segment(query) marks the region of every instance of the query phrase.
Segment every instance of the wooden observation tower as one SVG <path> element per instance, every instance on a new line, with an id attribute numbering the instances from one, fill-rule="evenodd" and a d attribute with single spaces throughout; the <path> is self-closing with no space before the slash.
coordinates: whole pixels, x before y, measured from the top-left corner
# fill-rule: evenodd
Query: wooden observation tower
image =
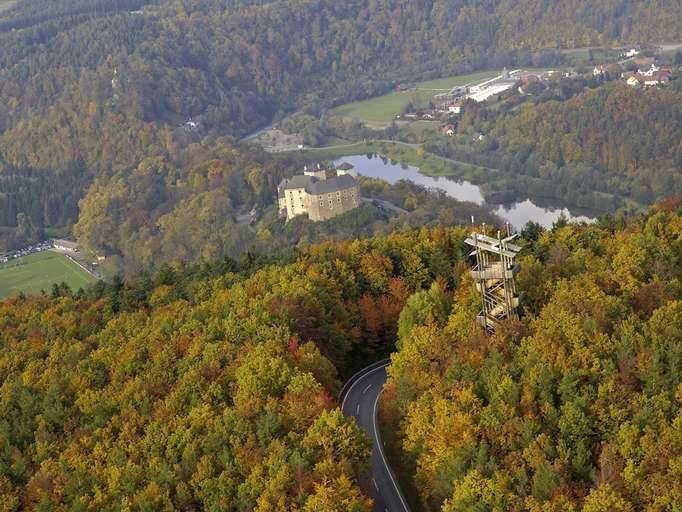
<path id="1" fill-rule="evenodd" d="M 509 236 L 503 239 L 498 230 L 497 239 L 475 232 L 464 242 L 475 248 L 471 255 L 476 257 L 476 265 L 471 272 L 477 291 L 481 294 L 482 308 L 477 318 L 478 323 L 490 334 L 494 333 L 500 321 L 509 318 L 518 318 L 519 295 L 516 290 L 515 276 L 520 270 L 520 266 L 515 262 L 515 258 L 522 248 L 510 242 L 518 235 Z"/>

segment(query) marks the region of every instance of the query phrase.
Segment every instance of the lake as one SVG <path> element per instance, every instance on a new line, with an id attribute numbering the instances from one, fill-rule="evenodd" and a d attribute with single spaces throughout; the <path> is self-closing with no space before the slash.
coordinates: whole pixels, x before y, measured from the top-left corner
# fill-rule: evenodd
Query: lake
<path id="1" fill-rule="evenodd" d="M 354 165 L 360 175 L 384 180 L 390 183 L 394 183 L 400 180 L 408 180 L 414 183 L 430 188 L 442 189 L 447 195 L 460 201 L 469 201 L 479 205 L 487 205 L 479 186 L 467 181 L 444 177 L 432 177 L 420 173 L 417 167 L 396 163 L 378 156 L 358 155 L 341 157 L 333 162 L 337 166 L 344 162 Z M 551 200 L 544 198 L 540 200 L 534 200 L 528 199 L 501 205 L 489 205 L 492 211 L 505 221 L 520 230 L 528 221 L 534 221 L 545 227 L 551 227 L 554 222 L 558 220 L 562 213 L 571 221 L 577 221 L 593 222 L 597 219 L 595 214 L 554 205 Z"/>

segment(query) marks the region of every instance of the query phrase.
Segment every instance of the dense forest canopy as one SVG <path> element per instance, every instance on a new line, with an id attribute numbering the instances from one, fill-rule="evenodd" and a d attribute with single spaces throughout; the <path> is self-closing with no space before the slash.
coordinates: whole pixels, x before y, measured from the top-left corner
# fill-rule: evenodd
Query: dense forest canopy
<path id="1" fill-rule="evenodd" d="M 351 420 L 343 418 L 334 399 L 344 376 L 393 350 L 382 410 L 388 428 L 398 433 L 398 462 L 420 499 L 419 510 L 450 512 L 511 510 L 597 512 L 675 509 L 681 501 L 682 319 L 682 209 L 679 201 L 667 201 L 644 216 L 603 220 L 596 226 L 557 225 L 550 232 L 529 224 L 519 241 L 523 248 L 519 285 L 524 297 L 521 320 L 508 322 L 489 338 L 475 326 L 478 297 L 468 276 L 464 229 L 423 229 L 369 239 L 320 244 L 270 262 L 249 259 L 162 270 L 125 283 L 120 280 L 75 294 L 58 285 L 50 296 L 20 297 L 0 301 L 0 482 L 5 510 L 65 508 L 103 510 L 120 508 L 315 511 L 370 511 L 370 502 L 356 485 L 368 455 L 368 442 Z"/>
<path id="2" fill-rule="evenodd" d="M 381 238 L 317 245 L 268 265 L 245 258 L 239 265 L 229 259 L 206 266 L 175 269 L 164 267 L 155 276 L 143 275 L 128 283 L 117 280 L 76 295 L 58 286 L 50 296 L 21 297 L 0 301 L 0 486 L 2 510 L 50 509 L 115 510 L 126 506 L 140 510 L 320 511 L 370 511 L 368 498 L 361 495 L 355 480 L 368 455 L 368 439 L 338 410 L 335 398 L 341 381 L 370 360 L 382 358 L 394 347 L 399 312 L 409 295 L 436 280 L 453 287 L 457 278 L 450 272 L 462 256 L 463 229 L 414 230 Z"/>
<path id="3" fill-rule="evenodd" d="M 632 197 L 644 203 L 682 191 L 680 172 L 682 168 L 682 91 L 671 88 L 655 88 L 640 90 L 621 83 L 613 83 L 577 95 L 566 101 L 552 101 L 536 104 L 529 104 L 497 121 L 491 131 L 491 137 L 502 146 L 502 151 L 521 158 L 527 158 L 526 172 L 547 179 L 558 179 L 569 190 L 600 190 Z"/>
<path id="4" fill-rule="evenodd" d="M 526 230 L 519 282 L 524 301 L 521 321 L 510 321 L 493 336 L 485 336 L 475 325 L 479 297 L 467 276 L 453 293 L 436 286 L 409 297 L 399 321 L 399 351 L 391 357 L 385 404 L 386 418 L 399 433 L 399 449 L 420 498 L 420 510 L 449 512 L 511 510 L 597 512 L 648 510 L 674 510 L 682 504 L 682 474 L 680 470 L 682 411 L 682 219 L 679 199 L 657 207 L 650 215 L 587 227 L 567 225 L 546 233 L 530 225 Z"/>

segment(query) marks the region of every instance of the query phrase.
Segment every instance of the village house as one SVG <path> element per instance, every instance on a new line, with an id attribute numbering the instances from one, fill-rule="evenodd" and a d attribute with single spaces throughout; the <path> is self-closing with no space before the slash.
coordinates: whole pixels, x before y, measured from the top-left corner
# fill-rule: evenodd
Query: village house
<path id="1" fill-rule="evenodd" d="M 438 118 L 440 114 L 437 110 L 433 109 L 425 109 L 417 112 L 418 115 L 421 119 L 426 120 L 434 120 Z"/>
<path id="2" fill-rule="evenodd" d="M 445 113 L 453 114 L 458 115 L 462 113 L 463 109 L 464 101 L 461 99 L 457 99 L 443 103 L 440 107 L 441 111 Z"/>
<path id="3" fill-rule="evenodd" d="M 347 162 L 343 162 L 343 163 L 339 165 L 336 169 L 337 176 L 349 175 L 355 178 L 358 176 L 357 171 L 353 165 Z"/>
<path id="4" fill-rule="evenodd" d="M 594 67 L 593 72 L 593 76 L 595 77 L 599 77 L 605 75 L 607 71 L 607 66 L 604 64 L 599 64 Z"/>
<path id="5" fill-rule="evenodd" d="M 645 76 L 644 81 L 644 85 L 648 87 L 653 86 L 662 85 L 667 83 L 670 81 L 671 75 L 668 71 L 657 71 L 650 75 Z"/>
<path id="6" fill-rule="evenodd" d="M 627 76 L 626 80 L 626 84 L 633 87 L 638 87 L 642 85 L 643 85 L 643 77 L 640 75 L 636 73 L 632 73 Z"/>
<path id="7" fill-rule="evenodd" d="M 304 168 L 304 174 L 282 180 L 278 186 L 278 204 L 281 215 L 286 215 L 288 221 L 299 215 L 307 214 L 310 220 L 317 222 L 329 219 L 358 207 L 360 199 L 356 168 L 349 164 L 342 164 L 336 171 L 336 176 L 327 179 L 327 171 L 319 164 L 312 169 Z"/>
<path id="8" fill-rule="evenodd" d="M 627 75 L 626 81 L 627 85 L 634 87 L 651 87 L 663 85 L 669 82 L 672 75 L 669 71 L 659 70 L 653 71 L 655 72 L 645 74 L 640 72 Z"/>
<path id="9" fill-rule="evenodd" d="M 639 55 L 640 51 L 638 47 L 633 47 L 627 51 L 622 54 L 624 57 L 629 58 L 635 57 Z"/>
<path id="10" fill-rule="evenodd" d="M 639 69 L 638 72 L 639 74 L 644 76 L 647 77 L 653 76 L 653 75 L 661 70 L 656 64 L 652 64 L 648 69 Z"/>
<path id="11" fill-rule="evenodd" d="M 451 124 L 447 124 L 442 127 L 441 128 L 441 132 L 446 135 L 450 137 L 454 136 L 455 132 L 455 126 Z"/>

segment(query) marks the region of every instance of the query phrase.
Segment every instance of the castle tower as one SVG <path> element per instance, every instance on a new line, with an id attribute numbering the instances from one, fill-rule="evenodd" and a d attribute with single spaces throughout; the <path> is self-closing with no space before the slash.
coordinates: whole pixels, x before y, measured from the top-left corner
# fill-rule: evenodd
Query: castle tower
<path id="1" fill-rule="evenodd" d="M 357 179 L 358 175 L 357 169 L 350 163 L 345 162 L 336 168 L 337 176 L 349 175 Z"/>
<path id="2" fill-rule="evenodd" d="M 309 170 L 308 165 L 304 166 L 304 176 L 314 177 L 320 180 L 326 180 L 326 171 L 319 162 L 316 166 L 312 167 Z"/>
<path id="3" fill-rule="evenodd" d="M 475 232 L 464 242 L 475 248 L 471 255 L 476 257 L 476 265 L 471 272 L 477 291 L 481 294 L 482 307 L 477 319 L 478 323 L 490 334 L 494 333 L 500 321 L 509 318 L 518 318 L 519 296 L 516 289 L 515 276 L 520 270 L 520 266 L 513 261 L 522 248 L 510 242 L 518 235 L 510 236 L 502 239 L 498 230 L 497 239 Z"/>

